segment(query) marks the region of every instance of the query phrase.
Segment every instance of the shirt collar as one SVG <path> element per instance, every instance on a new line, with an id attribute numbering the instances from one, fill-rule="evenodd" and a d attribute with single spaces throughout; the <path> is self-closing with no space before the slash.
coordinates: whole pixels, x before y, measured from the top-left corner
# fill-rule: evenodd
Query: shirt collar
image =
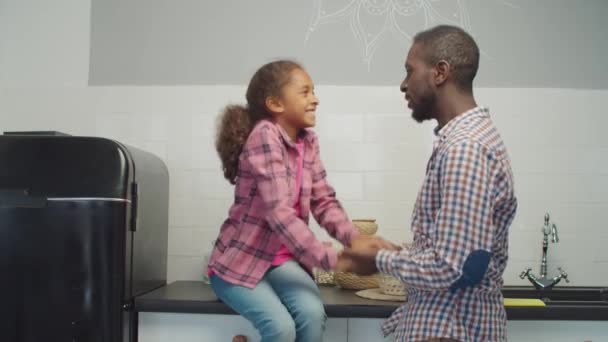
<path id="1" fill-rule="evenodd" d="M 439 126 L 435 127 L 434 132 L 441 142 L 442 141 L 446 140 L 450 133 L 454 131 L 459 126 L 463 123 L 475 117 L 489 117 L 489 108 L 482 106 L 478 106 L 460 114 L 452 119 L 443 127 L 439 128 Z"/>
<path id="2" fill-rule="evenodd" d="M 267 120 L 277 127 L 285 144 L 290 147 L 295 148 L 296 148 L 296 142 L 292 141 L 291 137 L 288 134 L 283 128 L 281 125 L 274 121 L 270 120 Z M 304 141 L 311 144 L 313 135 L 311 133 L 309 128 L 305 128 L 307 129 L 302 129 L 297 137 L 298 141 Z"/>

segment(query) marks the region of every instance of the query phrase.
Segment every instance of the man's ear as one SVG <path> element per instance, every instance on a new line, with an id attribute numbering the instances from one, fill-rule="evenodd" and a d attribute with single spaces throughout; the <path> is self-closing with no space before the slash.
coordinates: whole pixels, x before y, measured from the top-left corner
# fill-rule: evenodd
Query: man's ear
<path id="1" fill-rule="evenodd" d="M 279 114 L 283 112 L 284 112 L 285 109 L 280 99 L 274 96 L 270 96 L 266 98 L 265 103 L 265 104 L 269 111 L 273 113 Z"/>
<path id="2" fill-rule="evenodd" d="M 433 77 L 434 75 L 434 82 L 436 86 L 443 84 L 448 79 L 451 74 L 451 68 L 449 63 L 445 60 L 441 60 L 435 65 Z"/>

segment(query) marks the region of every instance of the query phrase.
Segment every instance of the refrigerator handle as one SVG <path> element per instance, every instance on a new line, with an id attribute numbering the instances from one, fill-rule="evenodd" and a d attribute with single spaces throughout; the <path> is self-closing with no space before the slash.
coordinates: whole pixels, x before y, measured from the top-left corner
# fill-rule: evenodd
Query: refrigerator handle
<path id="1" fill-rule="evenodd" d="M 131 218 L 130 227 L 131 231 L 135 232 L 137 230 L 138 216 L 138 208 L 139 188 L 138 183 L 134 182 L 131 185 Z"/>

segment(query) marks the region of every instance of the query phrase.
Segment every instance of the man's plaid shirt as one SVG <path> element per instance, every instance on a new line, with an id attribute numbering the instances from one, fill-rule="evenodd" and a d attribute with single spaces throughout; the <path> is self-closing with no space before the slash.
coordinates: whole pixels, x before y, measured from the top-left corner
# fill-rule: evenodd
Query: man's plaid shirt
<path id="1" fill-rule="evenodd" d="M 383 325 L 384 334 L 394 332 L 397 341 L 424 341 L 430 338 L 450 338 L 465 342 L 506 341 L 506 317 L 501 290 L 503 283 L 502 276 L 507 263 L 508 229 L 514 217 L 517 205 L 510 162 L 505 146 L 490 118 L 487 108 L 477 107 L 454 118 L 440 130 L 428 165 L 425 179 L 416 201 L 411 225 L 414 236 L 414 245 L 399 252 L 379 251 L 376 260 L 377 268 L 382 272 L 394 275 L 405 283 L 408 289 L 408 299 Z"/>

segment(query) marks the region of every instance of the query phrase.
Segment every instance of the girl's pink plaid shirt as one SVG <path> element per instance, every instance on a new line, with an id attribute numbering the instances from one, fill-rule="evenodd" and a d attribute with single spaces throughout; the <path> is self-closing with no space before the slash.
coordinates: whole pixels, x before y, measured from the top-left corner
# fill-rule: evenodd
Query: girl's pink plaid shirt
<path id="1" fill-rule="evenodd" d="M 217 276 L 231 283 L 253 288 L 265 274 L 281 244 L 285 245 L 305 268 L 319 267 L 326 270 L 334 268 L 337 261 L 337 250 L 318 241 L 308 226 L 309 214 L 332 236 L 347 246 L 358 233 L 337 198 L 334 190 L 326 178 L 326 172 L 320 158 L 318 138 L 312 130 L 306 129 L 301 133 L 305 144 L 300 196 L 301 220 L 297 215 L 293 206 L 295 202 L 296 166 L 297 148 L 280 125 L 268 120 L 261 120 L 251 132 L 240 156 L 238 177 L 235 187 L 235 197 L 227 218 L 222 225 L 209 261 L 209 266 Z"/>

